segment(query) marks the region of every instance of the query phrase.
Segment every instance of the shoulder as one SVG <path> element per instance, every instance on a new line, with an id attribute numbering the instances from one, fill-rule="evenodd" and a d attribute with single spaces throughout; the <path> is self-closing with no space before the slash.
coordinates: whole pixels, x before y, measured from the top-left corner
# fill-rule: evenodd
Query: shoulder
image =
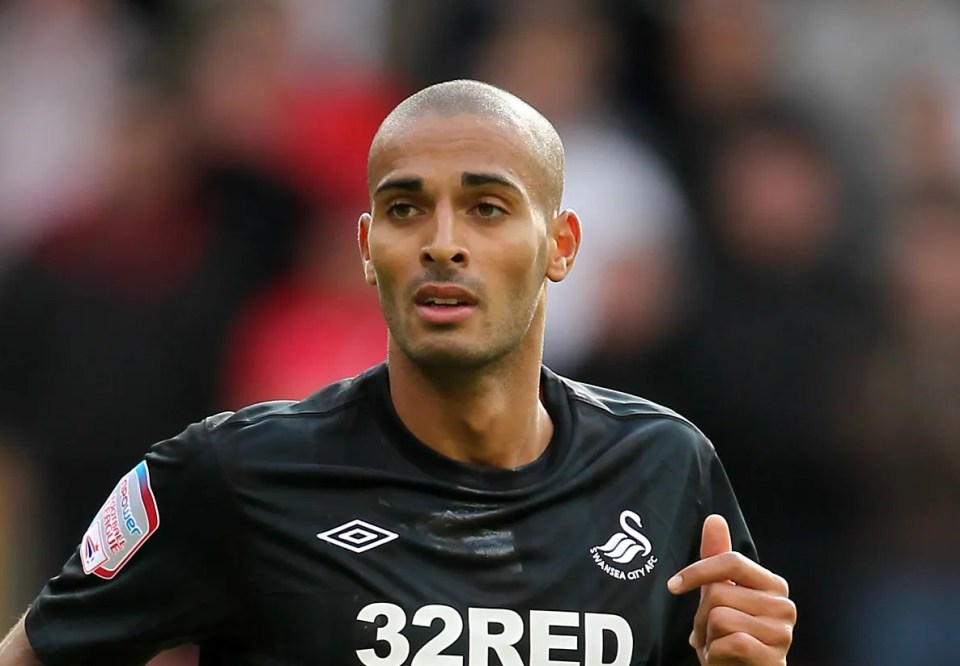
<path id="1" fill-rule="evenodd" d="M 666 445 L 674 451 L 684 451 L 698 458 L 715 456 L 713 444 L 690 420 L 670 408 L 638 396 L 607 388 L 593 385 L 554 375 L 566 390 L 574 413 L 584 437 L 596 439 L 600 431 L 614 436 L 618 441 L 629 440 L 649 446 Z"/>
<path id="2" fill-rule="evenodd" d="M 357 376 L 333 383 L 302 400 L 281 400 L 256 403 L 235 411 L 226 411 L 207 417 L 184 432 L 190 448 L 201 451 L 198 455 L 217 467 L 256 469 L 271 467 L 288 462 L 318 461 L 339 455 L 349 442 L 366 441 L 368 432 L 375 423 L 369 398 L 385 369 L 381 364 Z"/>
<path id="3" fill-rule="evenodd" d="M 677 420 L 693 427 L 692 423 L 685 418 L 669 408 L 638 396 L 611 389 L 580 382 L 557 375 L 558 379 L 566 388 L 572 399 L 586 406 L 606 413 L 612 418 L 659 417 Z"/>
<path id="4" fill-rule="evenodd" d="M 575 406 L 582 410 L 597 412 L 601 417 L 616 421 L 649 420 L 661 420 L 675 424 L 679 428 L 701 433 L 692 422 L 672 409 L 641 397 L 616 390 L 580 382 L 554 374 L 556 378 L 565 388 Z"/>
<path id="5" fill-rule="evenodd" d="M 278 400 L 256 403 L 235 411 L 226 411 L 207 417 L 202 423 L 205 431 L 214 439 L 228 438 L 251 428 L 273 428 L 279 430 L 309 427 L 318 422 L 337 419 L 341 415 L 366 400 L 370 383 L 385 371 L 383 365 L 378 365 L 354 377 L 344 379 L 330 384 L 303 400 Z"/>

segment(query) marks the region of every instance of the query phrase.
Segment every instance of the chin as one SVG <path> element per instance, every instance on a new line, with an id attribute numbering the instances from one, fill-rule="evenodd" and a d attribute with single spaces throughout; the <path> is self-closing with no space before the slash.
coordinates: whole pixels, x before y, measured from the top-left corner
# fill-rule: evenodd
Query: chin
<path id="1" fill-rule="evenodd" d="M 480 367 L 490 362 L 488 355 L 473 349 L 466 348 L 462 346 L 431 346 L 431 347 L 415 350 L 412 354 L 408 354 L 415 365 L 420 367 L 437 369 L 458 367 L 467 368 Z"/>
<path id="2" fill-rule="evenodd" d="M 447 340 L 443 341 L 424 342 L 407 346 L 402 346 L 404 352 L 414 365 L 428 370 L 461 369 L 474 369 L 490 365 L 499 361 L 508 354 L 509 350 L 490 349 L 490 347 L 458 341 Z"/>

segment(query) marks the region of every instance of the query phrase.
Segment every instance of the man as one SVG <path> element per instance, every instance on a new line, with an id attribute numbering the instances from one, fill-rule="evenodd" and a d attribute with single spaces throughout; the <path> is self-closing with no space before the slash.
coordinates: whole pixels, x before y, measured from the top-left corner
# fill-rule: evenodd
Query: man
<path id="1" fill-rule="evenodd" d="M 560 208 L 563 162 L 561 141 L 547 120 L 519 99 L 483 83 L 458 81 L 431 86 L 401 103 L 385 120 L 373 141 L 367 169 L 372 210 L 359 218 L 359 241 L 366 280 L 377 287 L 389 330 L 388 363 L 328 387 L 302 402 L 267 403 L 212 417 L 151 448 L 144 461 L 119 482 L 61 575 L 51 581 L 0 650 L 0 666 L 35 664 L 141 663 L 161 649 L 191 640 L 200 644 L 202 664 L 313 664 L 380 666 L 546 666 L 656 664 L 784 664 L 796 614 L 783 579 L 754 563 L 752 542 L 713 447 L 693 426 L 673 412 L 633 397 L 564 380 L 541 366 L 547 281 L 564 280 L 574 263 L 582 234 L 576 214 Z"/>

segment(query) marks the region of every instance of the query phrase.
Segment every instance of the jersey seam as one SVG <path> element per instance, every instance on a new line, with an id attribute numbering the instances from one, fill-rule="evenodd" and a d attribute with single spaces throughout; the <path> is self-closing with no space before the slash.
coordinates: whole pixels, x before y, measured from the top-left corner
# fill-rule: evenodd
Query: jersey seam
<path id="1" fill-rule="evenodd" d="M 598 405 L 570 391 L 571 400 L 575 401 L 619 420 L 623 420 L 637 418 L 664 418 L 685 425 L 705 439 L 709 440 L 703 432 L 694 424 L 684 417 L 666 412 L 621 414 L 618 414 L 606 408 L 602 405 Z"/>
<path id="2" fill-rule="evenodd" d="M 211 429 L 205 427 L 204 431 L 209 435 L 231 426 L 239 427 L 256 424 L 269 419 L 276 418 L 284 419 L 313 416 L 320 417 L 331 416 L 366 399 L 363 395 L 351 399 L 327 409 L 303 411 L 292 413 L 268 413 L 256 416 L 235 418 L 235 414 Z"/>

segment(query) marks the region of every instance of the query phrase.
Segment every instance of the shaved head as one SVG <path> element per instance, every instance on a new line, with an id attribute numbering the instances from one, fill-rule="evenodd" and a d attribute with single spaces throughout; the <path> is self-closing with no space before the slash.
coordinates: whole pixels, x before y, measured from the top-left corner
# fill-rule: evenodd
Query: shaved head
<path id="1" fill-rule="evenodd" d="M 370 167 L 373 157 L 382 146 L 412 123 L 430 115 L 449 117 L 460 115 L 471 115 L 493 122 L 514 132 L 531 161 L 538 181 L 533 185 L 544 211 L 551 217 L 559 213 L 563 189 L 564 153 L 561 139 L 552 124 L 541 114 L 521 99 L 501 89 L 485 83 L 469 80 L 457 80 L 437 84 L 421 90 L 400 103 L 384 120 L 372 141 L 368 162 L 368 189 L 373 190 Z"/>

